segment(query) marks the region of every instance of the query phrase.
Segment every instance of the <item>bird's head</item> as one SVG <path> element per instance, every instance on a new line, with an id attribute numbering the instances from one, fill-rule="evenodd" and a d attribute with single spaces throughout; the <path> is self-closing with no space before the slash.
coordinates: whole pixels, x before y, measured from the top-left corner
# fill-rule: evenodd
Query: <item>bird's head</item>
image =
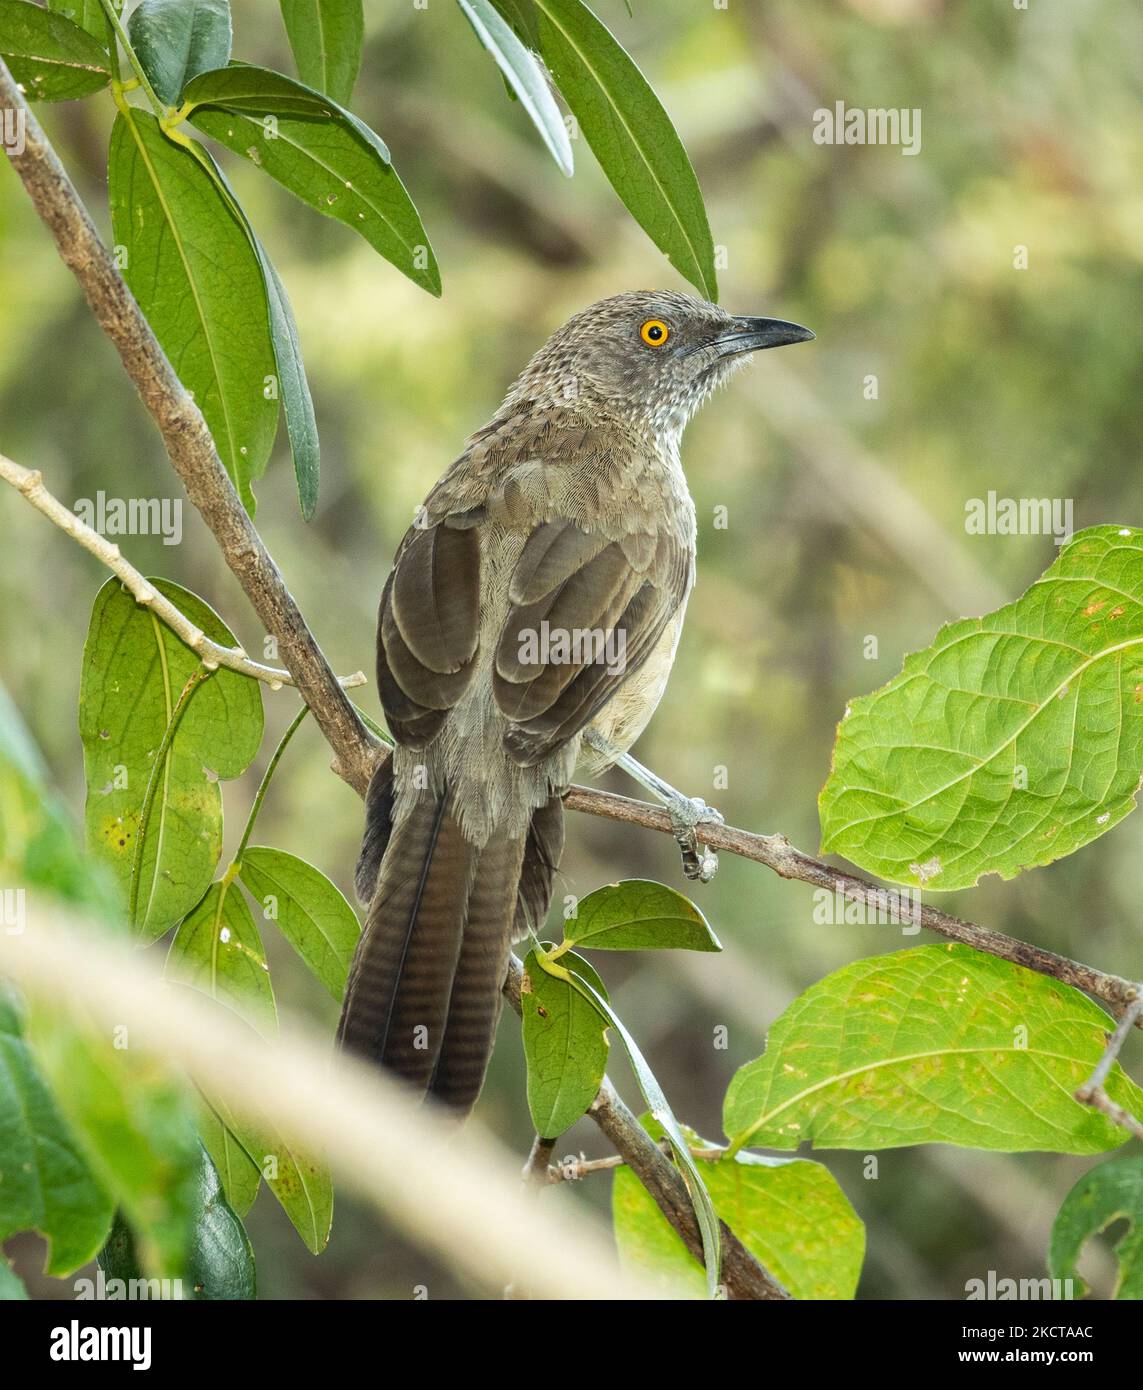
<path id="1" fill-rule="evenodd" d="M 624 293 L 598 302 L 573 315 L 534 356 L 509 394 L 509 401 L 529 401 L 557 407 L 563 401 L 571 407 L 584 398 L 622 410 L 660 433 L 677 435 L 704 400 L 756 351 L 814 339 L 809 329 L 780 319 L 732 315 L 716 305 L 682 293 L 656 290 Z"/>

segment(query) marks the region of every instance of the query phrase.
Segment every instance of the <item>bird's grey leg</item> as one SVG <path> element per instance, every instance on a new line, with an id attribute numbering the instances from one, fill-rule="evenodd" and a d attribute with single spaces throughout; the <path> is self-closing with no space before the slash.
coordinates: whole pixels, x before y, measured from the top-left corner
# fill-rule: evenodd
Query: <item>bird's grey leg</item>
<path id="1" fill-rule="evenodd" d="M 596 751 L 609 759 L 658 799 L 668 810 L 672 831 L 681 851 L 684 873 L 687 878 L 709 883 L 719 868 L 717 854 L 706 845 L 700 847 L 697 827 L 704 821 L 721 824 L 723 816 L 700 798 L 686 796 L 627 753 L 619 751 L 600 735 L 589 729 L 585 736 L 589 745 Z"/>

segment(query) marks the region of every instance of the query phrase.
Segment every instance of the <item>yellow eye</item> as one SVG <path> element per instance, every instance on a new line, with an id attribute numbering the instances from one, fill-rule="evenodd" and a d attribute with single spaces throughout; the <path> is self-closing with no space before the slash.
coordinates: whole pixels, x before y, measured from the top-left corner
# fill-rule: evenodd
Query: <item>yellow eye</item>
<path id="1" fill-rule="evenodd" d="M 645 344 L 652 347 L 661 347 L 666 343 L 670 335 L 670 330 L 667 324 L 659 319 L 650 319 L 643 323 L 640 329 L 640 337 Z"/>

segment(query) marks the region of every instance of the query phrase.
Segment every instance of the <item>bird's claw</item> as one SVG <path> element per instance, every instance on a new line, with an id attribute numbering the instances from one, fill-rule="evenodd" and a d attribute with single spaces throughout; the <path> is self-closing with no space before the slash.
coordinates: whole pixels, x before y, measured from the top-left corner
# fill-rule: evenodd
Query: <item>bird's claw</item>
<path id="1" fill-rule="evenodd" d="M 717 854 L 707 846 L 699 844 L 697 828 L 702 822 L 721 824 L 725 818 L 715 809 L 707 806 L 701 798 L 681 796 L 671 802 L 668 809 L 672 831 L 681 851 L 683 871 L 686 878 L 708 883 L 716 874 L 718 867 Z"/>

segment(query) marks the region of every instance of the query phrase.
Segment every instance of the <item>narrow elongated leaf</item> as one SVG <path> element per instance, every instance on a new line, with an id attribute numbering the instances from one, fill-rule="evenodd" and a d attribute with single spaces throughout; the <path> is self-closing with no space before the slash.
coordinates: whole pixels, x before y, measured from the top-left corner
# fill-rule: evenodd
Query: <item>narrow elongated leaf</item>
<path id="1" fill-rule="evenodd" d="M 660 101 L 633 60 L 582 0 L 533 0 L 538 13 L 542 54 L 611 184 L 632 215 L 680 273 L 714 302 L 718 295 L 713 243 L 701 191 L 684 147 Z"/>
<path id="2" fill-rule="evenodd" d="M 38 1062 L 71 1129 L 81 1143 L 102 1186 L 128 1214 L 137 1235 L 141 1265 L 149 1276 L 166 1279 L 185 1277 L 195 1214 L 200 1153 L 190 1092 L 162 1062 L 136 1045 L 124 1031 L 113 1041 L 96 1024 L 38 1002 L 30 1012 L 29 1033 Z"/>
<path id="3" fill-rule="evenodd" d="M 82 28 L 98 41 L 102 47 L 106 47 L 107 29 L 105 14 L 99 0 L 47 0 L 47 9 L 60 14 Z"/>
<path id="4" fill-rule="evenodd" d="M 521 995 L 523 1044 L 527 1063 L 527 1097 L 533 1123 L 539 1136 L 554 1139 L 571 1127 L 586 1111 L 598 1091 L 605 1072 L 609 1049 L 604 1023 L 593 1003 L 571 984 L 542 970 L 533 951 L 526 957 Z M 587 961 L 571 952 L 560 958 L 567 967 L 590 983 L 603 999 L 608 998 L 602 981 Z"/>
<path id="5" fill-rule="evenodd" d="M 236 1137 L 226 1126 L 206 1100 L 201 1099 L 198 1118 L 199 1131 L 203 1144 L 213 1163 L 228 1203 L 239 1217 L 245 1217 L 255 1201 L 261 1182 L 261 1173 Z"/>
<path id="6" fill-rule="evenodd" d="M 297 326 L 285 287 L 259 240 L 255 236 L 254 244 L 263 271 L 270 315 L 271 332 L 300 505 L 304 521 L 311 520 L 316 510 L 319 489 L 320 455 L 315 412 L 303 363 Z"/>
<path id="7" fill-rule="evenodd" d="M 300 78 L 307 85 L 327 94 L 343 106 L 349 104 L 360 67 L 364 28 L 362 0 L 280 0 L 283 19 Z"/>
<path id="8" fill-rule="evenodd" d="M 87 790 L 86 819 L 88 846 L 95 859 L 109 868 L 127 905 L 146 791 L 166 729 L 187 680 L 200 666 L 197 656 L 112 578 L 97 594 L 85 648 L 79 714 Z M 195 906 L 211 882 L 222 848 L 222 806 L 216 777 L 235 778 L 250 764 L 262 740 L 263 718 L 258 682 L 222 668 L 194 690 L 164 760 L 145 833 L 136 915 L 137 929 L 148 938 L 160 935 Z M 213 640 L 234 646 L 234 637 L 213 611 L 193 594 L 166 581 L 150 581 Z"/>
<path id="9" fill-rule="evenodd" d="M 1124 1130 L 1073 1097 L 1100 1057 L 1114 1021 L 1077 989 L 968 947 L 932 945 L 857 962 L 831 974 L 801 995 L 771 1028 L 765 1054 L 736 1072 L 724 1101 L 724 1126 L 736 1149 L 745 1144 L 789 1150 L 808 1140 L 818 1147 L 874 1149 L 926 1143 L 948 1143 L 1000 1151 L 1043 1150 L 1084 1155 L 1117 1148 L 1128 1138 Z M 1106 1085 L 1115 1102 L 1143 1118 L 1143 1093 L 1116 1064 Z"/>
<path id="10" fill-rule="evenodd" d="M 164 137 L 154 117 L 134 109 L 117 117 L 111 139 L 109 191 L 114 236 L 124 258 L 124 275 L 181 381 L 192 392 L 210 427 L 217 449 L 250 514 L 255 505 L 251 484 L 263 473 L 274 442 L 278 420 L 277 374 L 262 270 L 243 226 L 238 222 L 222 191 L 192 152 Z"/>
<path id="11" fill-rule="evenodd" d="M 45 1272 L 62 1278 L 93 1258 L 103 1243 L 112 1219 L 114 1203 L 91 1169 L 83 1149 L 67 1125 L 39 1071 L 22 1033 L 22 1025 L 12 996 L 0 984 L 0 1241 L 22 1230 L 37 1229 L 50 1243 Z"/>
<path id="12" fill-rule="evenodd" d="M 106 85 L 110 77 L 108 54 L 89 32 L 65 16 L 24 0 L 0 0 L 0 55 L 30 100 L 62 100 L 86 96 Z"/>
<path id="13" fill-rule="evenodd" d="M 332 1223 L 333 1189 L 328 1167 L 320 1157 L 304 1152 L 262 1112 L 237 1113 L 220 1097 L 208 1094 L 204 1097 L 211 1113 L 239 1145 L 272 1192 L 311 1252 L 319 1253 L 327 1243 Z M 219 1168 L 219 1176 L 231 1205 L 238 1211 L 246 1197 L 254 1199 L 242 1165 L 232 1165 L 236 1181 L 229 1186 L 226 1170 Z M 199 1121 L 205 1144 L 217 1166 L 218 1136 L 207 1115 Z M 267 1047 L 266 1040 L 230 1008 L 226 1012 L 231 1023 L 249 1030 L 250 1043 Z"/>
<path id="14" fill-rule="evenodd" d="M 865 1227 L 831 1172 L 820 1163 L 742 1153 L 731 1159 L 701 1162 L 701 1171 L 718 1216 L 796 1299 L 849 1299 L 854 1297 L 865 1252 Z M 613 1223 L 621 1264 L 640 1277 L 662 1281 L 664 1294 L 689 1286 L 696 1298 L 704 1295 L 704 1273 L 644 1186 L 629 1168 L 616 1169 L 612 1198 Z M 684 1132 L 696 1148 L 710 1145 L 685 1125 Z M 662 1130 L 647 1118 L 643 1123 L 657 1138 Z"/>
<path id="15" fill-rule="evenodd" d="M 459 5 L 480 41 L 498 65 L 509 87 L 527 113 L 562 172 L 569 177 L 574 173 L 574 158 L 566 127 L 541 66 L 489 0 L 458 0 Z"/>
<path id="16" fill-rule="evenodd" d="M 316 509 L 319 486 L 320 456 L 315 414 L 304 366 L 296 323 L 285 287 L 240 203 L 218 165 L 206 150 L 195 142 L 192 151 L 224 196 L 234 217 L 244 229 L 261 271 L 267 301 L 272 346 L 278 371 L 277 381 L 285 414 L 301 508 L 305 520 L 310 521 Z"/>
<path id="17" fill-rule="evenodd" d="M 1118 1273 L 1113 1299 L 1143 1299 L 1143 1157 L 1133 1156 L 1104 1163 L 1085 1174 L 1068 1193 L 1053 1223 L 1048 1258 L 1049 1273 L 1053 1279 L 1071 1279 L 1075 1281 L 1077 1298 L 1086 1293 L 1086 1286 L 1078 1271 L 1077 1264 L 1082 1248 L 1089 1238 L 1120 1221 L 1127 1221 L 1127 1228 L 1114 1247 L 1118 1265 Z"/>
<path id="18" fill-rule="evenodd" d="M 251 1022 L 265 1036 L 273 1036 L 277 1027 L 276 1007 L 262 940 L 240 888 L 232 882 L 223 881 L 212 884 L 202 900 L 180 925 L 167 955 L 165 977 L 190 985 L 233 1009 Z"/>
<path id="19" fill-rule="evenodd" d="M 194 1300 L 253 1300 L 256 1296 L 256 1277 L 253 1251 L 242 1223 L 227 1202 L 218 1176 L 208 1154 L 200 1146 L 195 1191 L 195 1198 L 186 1272 L 183 1277 L 183 1298 Z M 138 1256 L 135 1236 L 127 1220 L 119 1212 L 107 1242 L 99 1256 L 99 1264 L 106 1277 L 111 1294 L 110 1280 L 120 1279 L 130 1289 L 130 1282 L 144 1276 L 144 1270 Z"/>
<path id="20" fill-rule="evenodd" d="M 517 36 L 529 50 L 539 53 L 540 49 L 540 40 L 538 18 L 531 0 L 492 0 L 497 10 L 510 25 Z"/>
<path id="21" fill-rule="evenodd" d="M 439 268 L 418 213 L 393 166 L 386 146 L 367 126 L 327 98 L 278 73 L 241 64 L 217 73 L 208 73 L 189 85 L 185 96 L 194 105 L 189 120 L 205 134 L 257 165 L 311 208 L 351 228 L 418 285 L 437 296 L 441 292 Z"/>
<path id="22" fill-rule="evenodd" d="M 343 996 L 350 963 L 361 931 L 355 912 L 337 887 L 318 869 L 294 855 L 273 848 L 251 847 L 244 852 L 240 866 L 240 879 L 261 906 L 264 920 L 274 921 L 304 962 L 338 1002 Z"/>
<path id="23" fill-rule="evenodd" d="M 136 54 L 157 96 L 169 106 L 176 106 L 185 83 L 199 73 L 226 65 L 230 56 L 232 36 L 229 0 L 142 0 L 128 20 L 128 34 Z"/>
<path id="24" fill-rule="evenodd" d="M 1103 525 L 1079 533 L 1062 548 L 1056 561 L 1019 600 L 986 617 L 955 622 L 940 630 L 932 646 L 907 658 L 902 673 L 882 689 L 853 702 L 838 729 L 831 774 L 819 798 L 823 846 L 892 881 L 948 890 L 971 886 L 986 872 L 1010 878 L 1025 868 L 1050 863 L 1107 832 L 1133 809 L 1143 767 L 1143 531 Z"/>
<path id="25" fill-rule="evenodd" d="M 332 1183 L 328 1170 L 320 1160 L 303 1153 L 262 1116 L 239 1116 L 220 1102 L 214 1101 L 220 1118 L 241 1144 L 259 1171 L 311 1253 L 318 1254 L 327 1244 L 332 1223 L 333 1203 Z"/>
<path id="26" fill-rule="evenodd" d="M 218 106 L 224 109 L 273 116 L 287 114 L 345 126 L 353 130 L 386 163 L 390 163 L 390 153 L 383 140 L 363 121 L 328 95 L 276 71 L 245 63 L 236 62 L 227 67 L 204 73 L 189 84 L 184 94 L 184 102 L 191 110 L 204 105 Z"/>
<path id="27" fill-rule="evenodd" d="M 635 879 L 605 886 L 594 891 L 578 903 L 575 916 L 564 922 L 565 937 L 582 948 L 611 950 L 686 949 L 701 951 L 720 951 L 721 945 L 700 910 L 685 897 L 669 887 L 652 881 Z"/>

